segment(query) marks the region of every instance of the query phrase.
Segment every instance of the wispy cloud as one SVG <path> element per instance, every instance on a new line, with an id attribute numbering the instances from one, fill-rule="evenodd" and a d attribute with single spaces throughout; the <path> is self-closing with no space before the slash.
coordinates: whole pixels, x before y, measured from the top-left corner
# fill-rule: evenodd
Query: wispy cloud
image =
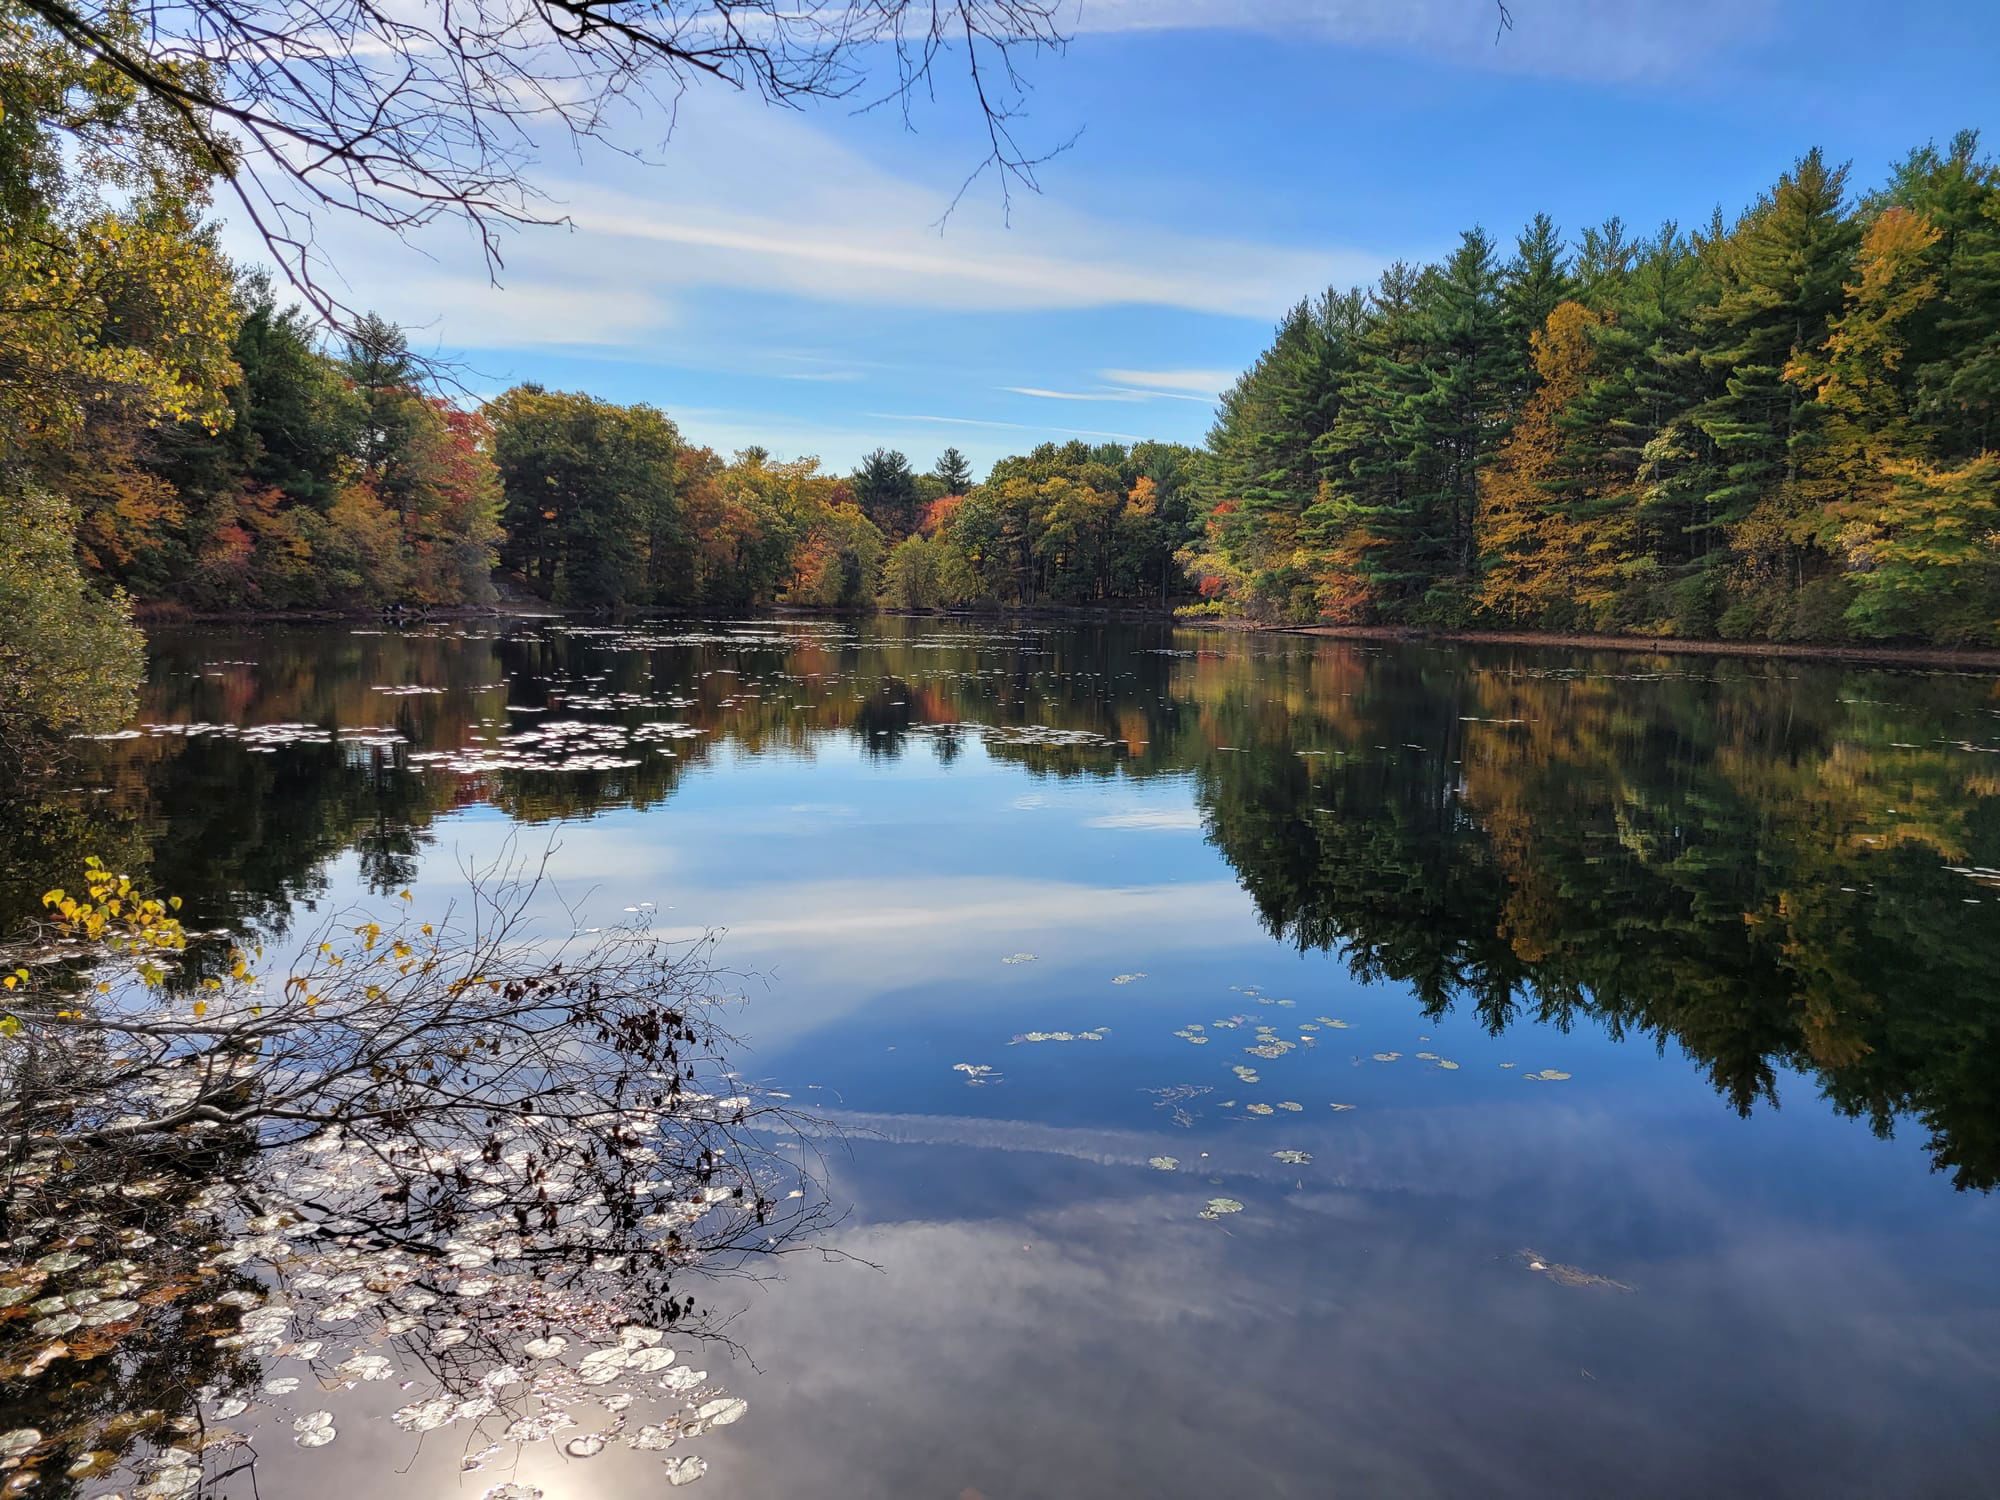
<path id="1" fill-rule="evenodd" d="M 1091 391 L 1070 391 L 1028 386 L 1003 386 L 998 389 L 1014 394 L 1043 399 L 1085 402 L 1108 402 L 1133 404 L 1161 400 L 1193 401 L 1202 404 L 1213 405 L 1213 398 L 1190 395 L 1176 391 L 1145 389 L 1129 386 L 1110 386 Z"/>
<path id="2" fill-rule="evenodd" d="M 1148 393 L 1133 391 L 1072 392 L 1033 387 L 1005 386 L 999 389 L 1015 394 L 1045 399 L 1086 402 L 1117 402 L 1132 403 L 1148 399 Z"/>
<path id="3" fill-rule="evenodd" d="M 882 420 L 915 422 L 976 428 L 1014 430 L 1040 433 L 1102 438 L 1123 442 L 1143 441 L 1140 435 L 1121 432 L 1064 428 L 957 416 L 880 412 L 867 412 L 865 416 Z"/>
<path id="4" fill-rule="evenodd" d="M 785 380 L 822 383 L 834 383 L 857 382 L 865 378 L 859 371 L 837 370 L 818 372 L 781 372 L 778 377 Z"/>
<path id="5" fill-rule="evenodd" d="M 1178 0 L 1088 0 L 1066 18 L 1076 34 L 1224 30 L 1443 58 L 1482 69 L 1610 81 L 1671 78 L 1770 32 L 1778 13 L 1774 0 L 1538 0 L 1534 7 L 1515 6 L 1513 28 L 1502 29 L 1496 6 L 1461 0 Z"/>
<path id="6" fill-rule="evenodd" d="M 1237 372 L 1223 369 L 1187 369 L 1154 371 L 1135 369 L 1111 368 L 1098 371 L 1099 377 L 1120 386 L 1145 388 L 1163 393 L 1193 393 L 1195 399 L 1211 399 L 1233 384 L 1237 378 Z"/>
<path id="7" fill-rule="evenodd" d="M 1113 387 L 1126 394 L 1149 400 L 1172 400 L 1185 401 L 1212 407 L 1217 399 L 1213 396 L 1196 396 L 1174 391 L 1152 390 L 1141 391 L 1126 387 Z"/>

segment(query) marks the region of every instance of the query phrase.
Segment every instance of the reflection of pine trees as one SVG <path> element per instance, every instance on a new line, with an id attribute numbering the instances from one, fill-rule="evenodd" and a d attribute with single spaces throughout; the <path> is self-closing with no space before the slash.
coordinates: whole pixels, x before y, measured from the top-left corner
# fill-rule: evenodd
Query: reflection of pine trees
<path id="1" fill-rule="evenodd" d="M 1726 690 L 1700 678 L 1639 681 L 1629 659 L 1602 664 L 1588 681 L 1534 674 L 1544 657 L 1457 659 L 1443 675 L 1418 655 L 1377 659 L 1360 694 L 1326 714 L 1268 715 L 1272 682 L 1229 665 L 1190 675 L 1210 745 L 1200 751 L 1201 795 L 1213 832 L 1275 935 L 1342 954 L 1356 977 L 1409 984 L 1430 1014 L 1470 1003 L 1496 1032 L 1521 1014 L 1565 1025 L 1580 1017 L 1684 1053 L 1737 1111 L 1779 1101 L 1779 1069 L 1805 1071 L 1835 1106 L 1887 1134 L 1902 1116 L 1922 1121 L 1934 1161 L 1967 1188 L 2000 1183 L 2000 1055 L 1988 999 L 2000 943 L 1975 887 L 1948 864 L 1994 864 L 2000 853 L 2000 798 L 1989 781 L 1964 777 L 1964 751 L 1894 747 L 1938 738 L 1865 702 L 1890 695 L 1865 676 L 1720 666 Z"/>

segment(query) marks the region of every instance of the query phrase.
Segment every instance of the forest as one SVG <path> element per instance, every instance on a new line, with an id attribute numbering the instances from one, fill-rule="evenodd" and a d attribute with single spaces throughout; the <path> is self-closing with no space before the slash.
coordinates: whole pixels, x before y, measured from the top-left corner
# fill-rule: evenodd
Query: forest
<path id="1" fill-rule="evenodd" d="M 1570 239 L 1538 214 L 1507 252 L 1477 228 L 1437 265 L 1392 264 L 1376 284 L 1302 300 L 1221 403 L 1207 445 L 1047 443 L 977 476 L 955 448 L 920 473 L 904 454 L 880 448 L 847 475 L 755 447 L 724 455 L 698 444 L 663 411 L 524 383 L 483 404 L 452 399 L 450 377 L 380 316 L 331 322 L 218 249 L 213 197 L 231 165 L 158 96 L 105 73 L 34 21 L 8 12 L 4 110 L 0 126 L 0 586 L 16 605 L 0 625 L 0 739 L 87 730 L 127 711 L 141 646 L 133 614 L 482 606 L 505 595 L 571 609 L 984 608 L 1136 602 L 1246 618 L 1804 641 L 1887 640 L 1982 646 L 2000 639 L 2000 174 L 1971 133 L 1914 151 L 1871 192 L 1812 151 L 1734 219 L 1634 236 L 1615 218 Z"/>
<path id="2" fill-rule="evenodd" d="M 1809 151 L 1737 217 L 1635 236 L 1615 217 L 1569 241 L 1546 215 L 1533 218 L 1508 252 L 1477 228 L 1437 265 L 1391 264 L 1375 285 L 1302 301 L 1221 404 L 1199 483 L 1204 534 L 1182 559 L 1204 598 L 1254 616 L 1784 641 L 1892 640 L 1991 645 L 2000 619 L 2000 425 L 2000 178 L 1968 132 L 1910 153 L 1878 189 L 1855 193 L 1848 171 Z"/>

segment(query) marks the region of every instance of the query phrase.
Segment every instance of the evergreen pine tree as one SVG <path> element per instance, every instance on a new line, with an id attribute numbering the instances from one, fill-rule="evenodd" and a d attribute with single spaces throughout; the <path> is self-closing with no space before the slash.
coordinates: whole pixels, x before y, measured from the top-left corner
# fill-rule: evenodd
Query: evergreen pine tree
<path id="1" fill-rule="evenodd" d="M 947 495 L 963 495 L 971 489 L 973 472 L 971 465 L 961 452 L 954 446 L 947 448 L 939 458 L 932 472 L 944 487 L 943 493 Z"/>

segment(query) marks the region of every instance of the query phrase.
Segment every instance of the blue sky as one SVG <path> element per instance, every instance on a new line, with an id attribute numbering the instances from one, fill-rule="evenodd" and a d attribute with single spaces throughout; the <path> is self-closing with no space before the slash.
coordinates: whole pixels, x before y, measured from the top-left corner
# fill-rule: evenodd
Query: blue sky
<path id="1" fill-rule="evenodd" d="M 1530 213 L 1546 209 L 1570 232 L 1616 212 L 1637 229 L 1737 209 L 1814 143 L 1871 187 L 1910 146 L 1974 125 L 2000 150 L 2000 4 L 1973 0 L 1509 0 L 1516 27 L 1496 42 L 1491 0 L 1086 0 L 1070 4 L 1067 54 L 1033 62 L 1028 140 L 1080 139 L 1003 218 L 997 190 L 977 186 L 940 232 L 936 222 L 983 146 L 970 110 L 949 93 L 912 114 L 774 110 L 714 88 L 691 93 L 668 141 L 658 121 L 629 120 L 619 138 L 653 162 L 550 148 L 535 176 L 575 225 L 516 233 L 497 289 L 468 239 L 444 229 L 414 247 L 330 223 L 321 236 L 353 299 L 404 322 L 419 345 L 463 358 L 481 395 L 523 379 L 663 407 L 690 439 L 727 451 L 752 442 L 845 469 L 878 444 L 903 448 L 924 468 L 950 443 L 983 465 L 1049 436 L 1202 439 L 1217 391 L 1258 352 L 1286 305 L 1327 285 L 1367 281 L 1391 258 L 1433 258 L 1473 223 L 1507 240 Z"/>

